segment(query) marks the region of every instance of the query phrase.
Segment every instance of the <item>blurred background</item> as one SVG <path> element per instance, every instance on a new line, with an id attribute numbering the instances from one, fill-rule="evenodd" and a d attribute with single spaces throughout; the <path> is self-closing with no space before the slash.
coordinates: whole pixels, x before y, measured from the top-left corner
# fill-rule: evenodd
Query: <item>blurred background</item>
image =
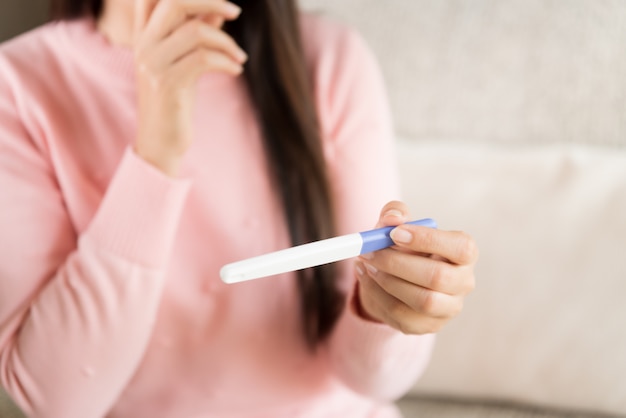
<path id="1" fill-rule="evenodd" d="M 0 4 L 0 41 L 6 40 L 29 29 L 33 28 L 47 20 L 48 12 L 48 0 L 3 0 Z"/>
<path id="2" fill-rule="evenodd" d="M 399 151 L 398 157 L 405 196 L 416 218 L 435 217 L 443 229 L 465 229 L 477 239 L 481 251 L 476 291 L 471 295 L 461 316 L 440 333 L 433 360 L 424 377 L 400 403 L 407 417 L 626 417 L 626 144 L 626 0 L 300 0 L 303 8 L 354 27 L 367 41 L 380 64 L 386 82 L 394 118 Z M 0 40 L 5 40 L 46 20 L 46 0 L 2 0 L 0 7 Z M 0 418 L 8 416 L 0 400 Z"/>

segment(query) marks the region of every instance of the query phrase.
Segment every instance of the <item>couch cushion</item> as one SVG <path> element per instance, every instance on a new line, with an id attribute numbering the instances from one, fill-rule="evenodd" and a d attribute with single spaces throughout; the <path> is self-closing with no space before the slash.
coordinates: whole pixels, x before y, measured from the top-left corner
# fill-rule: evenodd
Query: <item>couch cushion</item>
<path id="1" fill-rule="evenodd" d="M 570 146 L 518 148 L 473 147 L 458 143 L 446 144 L 400 141 L 400 158 L 405 197 L 413 209 L 413 217 L 435 217 L 443 229 L 465 229 L 477 239 L 481 252 L 477 273 L 477 290 L 468 298 L 463 314 L 440 333 L 431 366 L 414 389 L 415 393 L 508 400 L 626 414 L 626 193 L 626 152 Z"/>
<path id="2" fill-rule="evenodd" d="M 476 400 L 464 400 L 445 398 L 410 396 L 402 399 L 397 403 L 405 417 L 410 418 L 460 418 L 580 418 L 618 418 L 617 415 L 602 414 L 590 411 L 586 412 L 540 407 L 504 402 L 492 402 Z"/>

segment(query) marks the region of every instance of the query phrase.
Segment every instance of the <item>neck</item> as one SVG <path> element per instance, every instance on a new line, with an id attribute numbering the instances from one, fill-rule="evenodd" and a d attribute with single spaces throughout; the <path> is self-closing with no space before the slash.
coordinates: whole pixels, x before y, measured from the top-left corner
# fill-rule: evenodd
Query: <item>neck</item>
<path id="1" fill-rule="evenodd" d="M 105 1 L 101 16 L 97 20 L 97 28 L 109 41 L 112 45 L 128 46 L 132 46 L 134 42 L 134 38 L 133 11 L 132 2 L 124 1 Z"/>

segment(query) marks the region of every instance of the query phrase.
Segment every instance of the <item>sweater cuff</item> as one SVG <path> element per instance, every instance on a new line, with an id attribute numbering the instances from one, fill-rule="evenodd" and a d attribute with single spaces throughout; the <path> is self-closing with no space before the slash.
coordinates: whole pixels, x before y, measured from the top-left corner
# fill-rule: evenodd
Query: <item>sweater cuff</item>
<path id="1" fill-rule="evenodd" d="M 150 267 L 160 268 L 166 266 L 187 195 L 191 185 L 191 180 L 170 178 L 135 154 L 129 146 L 125 152 L 101 203 L 85 234 L 92 241 L 128 260 Z"/>

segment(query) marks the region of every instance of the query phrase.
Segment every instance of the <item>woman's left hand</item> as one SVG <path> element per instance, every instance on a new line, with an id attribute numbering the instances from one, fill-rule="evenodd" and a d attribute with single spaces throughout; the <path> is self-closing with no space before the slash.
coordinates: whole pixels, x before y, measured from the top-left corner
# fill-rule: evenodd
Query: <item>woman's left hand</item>
<path id="1" fill-rule="evenodd" d="M 392 231 L 391 236 L 396 246 L 364 255 L 356 260 L 356 272 L 359 283 L 358 296 L 360 314 L 367 319 L 385 323 L 406 334 L 423 334 L 437 332 L 451 319 L 460 313 L 465 297 L 475 288 L 474 269 L 478 256 L 478 251 L 474 240 L 467 233 L 438 230 L 426 227 L 401 224 L 410 220 L 407 206 L 400 202 L 390 202 L 383 209 L 377 227 L 401 225 Z"/>

